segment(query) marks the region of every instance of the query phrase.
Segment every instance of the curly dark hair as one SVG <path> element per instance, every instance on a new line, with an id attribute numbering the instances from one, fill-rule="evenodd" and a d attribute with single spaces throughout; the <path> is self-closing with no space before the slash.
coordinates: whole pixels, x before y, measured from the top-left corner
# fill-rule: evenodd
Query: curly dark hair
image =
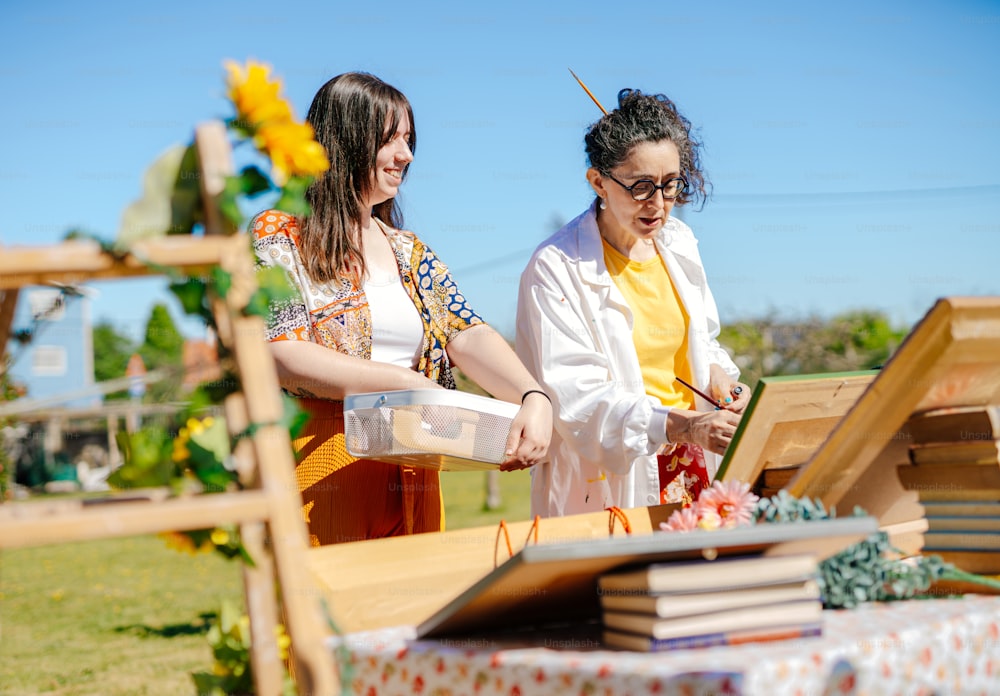
<path id="1" fill-rule="evenodd" d="M 618 108 L 612 110 L 591 126 L 585 137 L 586 151 L 590 165 L 606 176 L 627 158 L 635 146 L 641 143 L 667 140 L 675 144 L 679 153 L 681 174 L 689 183 L 688 189 L 677 197 L 675 204 L 679 206 L 694 202 L 704 204 L 710 193 L 711 185 L 702 169 L 700 158 L 701 142 L 695 139 L 690 121 L 681 114 L 674 103 L 663 94 L 648 95 L 636 90 L 625 88 L 618 93 Z"/>

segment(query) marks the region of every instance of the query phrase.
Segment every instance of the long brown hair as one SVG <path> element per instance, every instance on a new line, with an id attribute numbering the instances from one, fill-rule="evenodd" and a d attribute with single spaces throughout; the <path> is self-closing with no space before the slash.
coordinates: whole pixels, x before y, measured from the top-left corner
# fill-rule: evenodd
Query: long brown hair
<path id="1" fill-rule="evenodd" d="M 368 73 L 352 72 L 335 76 L 319 89 L 310 106 L 306 119 L 314 128 L 317 141 L 326 149 L 331 166 L 327 172 L 311 184 L 306 193 L 306 199 L 313 211 L 302 223 L 300 247 L 307 273 L 313 281 L 319 283 L 364 276 L 366 271 L 359 232 L 362 200 L 370 193 L 378 150 L 394 136 L 405 112 L 411 125 L 408 147 L 415 152 L 416 136 L 411 106 L 405 96 L 397 89 Z M 373 216 L 395 228 L 403 227 L 402 213 L 394 198 L 376 205 L 372 211 Z"/>

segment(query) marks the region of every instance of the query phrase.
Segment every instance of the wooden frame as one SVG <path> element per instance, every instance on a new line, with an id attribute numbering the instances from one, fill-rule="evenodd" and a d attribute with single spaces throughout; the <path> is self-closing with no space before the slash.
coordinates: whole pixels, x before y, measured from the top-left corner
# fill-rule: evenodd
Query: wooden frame
<path id="1" fill-rule="evenodd" d="M 220 342 L 231 351 L 243 390 L 228 397 L 224 408 L 231 435 L 241 434 L 254 423 L 253 435 L 241 440 L 234 453 L 244 489 L 238 491 L 163 500 L 155 491 L 144 497 L 142 491 L 110 496 L 108 505 L 67 501 L 55 505 L 42 501 L 0 505 L 0 549 L 180 530 L 190 530 L 232 523 L 240 525 L 241 537 L 257 566 L 244 568 L 245 600 L 251 623 L 253 669 L 257 694 L 281 694 L 283 675 L 274 629 L 281 611 L 292 643 L 292 668 L 300 693 L 339 694 L 339 682 L 317 589 L 304 569 L 308 539 L 294 476 L 294 460 L 288 432 L 280 423 L 283 409 L 275 366 L 266 345 L 264 321 L 242 311 L 257 285 L 249 242 L 245 235 L 229 235 L 214 203 L 226 176 L 233 169 L 224 125 L 213 121 L 196 129 L 207 221 L 204 238 L 186 235 L 140 241 L 124 259 L 102 251 L 96 243 L 74 241 L 47 247 L 6 247 L 0 255 L 0 332 L 5 340 L 9 334 L 13 303 L 21 286 L 52 283 L 78 283 L 96 278 L 118 278 L 156 273 L 152 268 L 173 267 L 198 276 L 217 266 L 230 274 L 233 285 L 224 300 L 217 300 L 213 307 Z"/>
<path id="2" fill-rule="evenodd" d="M 908 462 L 909 436 L 904 427 L 910 415 L 940 407 L 986 405 L 1000 402 L 1000 297 L 954 297 L 940 299 L 914 328 L 869 387 L 787 489 L 792 495 L 813 497 L 848 513 L 857 504 L 879 519 L 883 525 L 905 525 L 923 517 L 923 511 L 913 492 L 905 490 L 899 482 L 895 467 Z"/>
<path id="3" fill-rule="evenodd" d="M 715 477 L 721 481 L 737 480 L 756 485 L 764 470 L 799 467 L 809 461 L 839 422 L 873 381 L 877 371 L 865 371 L 795 376 L 764 377 L 758 382 L 746 411 Z"/>

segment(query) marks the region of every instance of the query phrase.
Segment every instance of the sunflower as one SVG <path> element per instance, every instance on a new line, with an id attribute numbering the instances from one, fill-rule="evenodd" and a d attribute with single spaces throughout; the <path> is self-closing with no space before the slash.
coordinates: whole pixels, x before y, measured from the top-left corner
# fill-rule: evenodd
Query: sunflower
<path id="1" fill-rule="evenodd" d="M 291 121 L 293 118 L 290 105 L 280 94 L 282 86 L 280 80 L 270 80 L 270 66 L 252 61 L 247 62 L 246 69 L 233 61 L 226 61 L 225 67 L 228 72 L 227 85 L 227 95 L 236 108 L 237 119 L 245 130 L 251 131 L 262 124 L 278 121 Z"/>

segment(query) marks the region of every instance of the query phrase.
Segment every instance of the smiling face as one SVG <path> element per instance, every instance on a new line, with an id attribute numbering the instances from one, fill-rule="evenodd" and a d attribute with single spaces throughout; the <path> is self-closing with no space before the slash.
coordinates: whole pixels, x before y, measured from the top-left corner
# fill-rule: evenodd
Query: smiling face
<path id="1" fill-rule="evenodd" d="M 659 230 L 666 222 L 676 201 L 665 199 L 660 191 L 656 191 L 650 199 L 636 202 L 629 191 L 593 167 L 587 171 L 588 180 L 597 195 L 605 201 L 606 209 L 598 210 L 598 226 L 603 237 L 617 250 L 628 257 L 637 241 L 651 242 Z M 642 142 L 634 146 L 625 159 L 609 173 L 625 186 L 630 186 L 640 180 L 647 179 L 658 185 L 681 175 L 680 158 L 676 145 L 668 139 L 654 142 Z"/>
<path id="2" fill-rule="evenodd" d="M 395 197 L 402 182 L 407 166 L 414 160 L 409 144 L 411 140 L 411 124 L 408 116 L 405 112 L 399 115 L 399 123 L 396 130 L 380 148 L 376 155 L 370 190 L 364 202 L 365 207 L 370 209 Z"/>

